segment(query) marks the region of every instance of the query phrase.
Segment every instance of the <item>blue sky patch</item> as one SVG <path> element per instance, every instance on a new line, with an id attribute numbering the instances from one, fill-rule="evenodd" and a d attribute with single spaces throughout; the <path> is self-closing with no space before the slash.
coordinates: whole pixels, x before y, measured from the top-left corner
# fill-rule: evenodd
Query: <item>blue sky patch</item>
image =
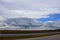
<path id="1" fill-rule="evenodd" d="M 45 18 L 37 19 L 42 22 L 49 21 L 56 21 L 60 20 L 60 14 L 54 13 L 56 14 L 51 14 L 47 15 L 49 16 L 49 18 Z"/>

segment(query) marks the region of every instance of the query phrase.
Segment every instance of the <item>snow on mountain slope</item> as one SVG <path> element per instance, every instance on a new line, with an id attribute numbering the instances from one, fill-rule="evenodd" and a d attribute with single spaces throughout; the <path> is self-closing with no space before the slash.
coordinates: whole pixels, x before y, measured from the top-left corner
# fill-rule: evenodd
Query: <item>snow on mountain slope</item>
<path id="1" fill-rule="evenodd" d="M 5 18 L 0 16 L 0 26 L 6 26 L 7 25 L 6 20 Z"/>
<path id="2" fill-rule="evenodd" d="M 32 27 L 30 28 L 35 27 L 40 27 L 42 25 L 39 21 L 38 23 L 38 20 L 29 18 L 10 18 L 12 19 L 8 19 L 1 21 L 0 19 L 0 27 L 1 25 L 1 23 L 4 28 L 3 29 L 16 29 L 19 28 L 17 29 L 24 28 L 26 29 Z M 7 26 L 8 27 L 5 27 L 3 26 Z M 6 25 L 6 24 L 7 24 L 8 25 Z M 1 29 L 3 28 L 0 28 Z"/>
<path id="3" fill-rule="evenodd" d="M 60 29 L 60 21 L 48 21 L 42 24 L 44 25 L 39 28 L 41 29 L 49 30 Z"/>
<path id="4" fill-rule="evenodd" d="M 7 22 L 9 25 L 20 26 L 27 26 L 25 27 L 29 26 L 36 27 L 34 26 L 39 27 L 40 27 L 41 23 L 39 22 L 37 21 L 39 20 L 28 18 L 14 18 L 12 19 L 8 19 Z"/>
<path id="5" fill-rule="evenodd" d="M 18 18 L 14 18 L 8 19 L 1 17 L 0 18 L 0 30 L 3 29 L 8 29 L 6 30 L 10 29 L 14 29 L 12 30 L 17 29 L 23 29 L 21 28 L 29 29 L 33 29 L 44 30 L 49 30 L 60 29 L 60 21 L 47 21 L 43 23 L 43 24 L 38 21 L 37 19 L 25 18 L 20 18 L 22 17 Z M 5 27 L 6 26 L 8 27 Z M 30 27 L 31 27 L 32 28 L 30 28 Z"/>

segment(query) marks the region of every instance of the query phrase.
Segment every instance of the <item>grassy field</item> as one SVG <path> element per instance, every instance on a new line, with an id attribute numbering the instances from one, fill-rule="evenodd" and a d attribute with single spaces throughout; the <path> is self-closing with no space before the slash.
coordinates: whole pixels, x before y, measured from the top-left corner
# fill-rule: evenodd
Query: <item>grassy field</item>
<path id="1" fill-rule="evenodd" d="M 60 34 L 60 30 L 0 30 L 0 32 L 2 34 L 6 33 L 7 34 L 9 33 L 9 34 L 16 34 L 16 33 L 19 33 L 20 34 L 20 33 L 45 33 L 46 32 L 48 33 L 48 32 L 55 32 L 55 33 L 51 33 L 51 34 L 42 34 L 43 35 L 9 36 L 9 37 L 2 37 L 0 36 L 0 40 L 15 40 L 15 39 L 24 39 L 24 38 L 35 38 L 35 37 L 51 36 L 51 35 L 57 35 L 57 34 Z M 57 33 L 56 33 L 57 32 Z"/>
<path id="2" fill-rule="evenodd" d="M 5 37 L 0 37 L 0 40 L 10 40 L 21 39 L 32 38 L 38 37 L 42 37 L 47 36 L 56 35 L 60 34 L 60 33 L 53 33 L 55 34 L 51 33 L 53 34 L 49 34 L 37 35 L 33 35 L 21 36 L 17 36 Z"/>
<path id="3" fill-rule="evenodd" d="M 6 34 L 4 33 L 8 34 L 12 34 L 11 33 L 13 34 L 18 33 L 20 34 L 21 33 L 40 33 L 51 32 L 60 32 L 60 29 L 56 30 L 0 30 L 1 35 L 2 34 Z"/>

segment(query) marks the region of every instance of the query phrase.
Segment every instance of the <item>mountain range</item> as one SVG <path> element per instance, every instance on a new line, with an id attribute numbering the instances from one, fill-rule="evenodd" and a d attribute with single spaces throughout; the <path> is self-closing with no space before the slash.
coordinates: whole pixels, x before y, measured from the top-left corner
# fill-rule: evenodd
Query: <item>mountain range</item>
<path id="1" fill-rule="evenodd" d="M 26 28 L 31 27 L 40 27 L 41 25 L 42 24 L 35 19 L 27 18 L 15 18 L 7 19 L 3 18 L 4 20 L 1 19 L 0 22 L 0 26 L 17 26 Z"/>
<path id="2" fill-rule="evenodd" d="M 6 18 L 0 18 L 0 31 L 1 29 L 21 29 L 21 28 L 28 29 L 30 28 L 30 29 L 38 29 L 38 30 L 50 30 L 51 29 L 52 30 L 52 29 L 60 29 L 60 21 L 47 21 L 48 22 L 40 23 L 40 21 L 38 21 L 37 19 L 32 19 L 32 18 L 24 18 L 24 17 L 20 17 L 20 18 L 10 18 L 10 19 L 6 19 Z M 31 28 L 30 27 L 31 27 Z"/>

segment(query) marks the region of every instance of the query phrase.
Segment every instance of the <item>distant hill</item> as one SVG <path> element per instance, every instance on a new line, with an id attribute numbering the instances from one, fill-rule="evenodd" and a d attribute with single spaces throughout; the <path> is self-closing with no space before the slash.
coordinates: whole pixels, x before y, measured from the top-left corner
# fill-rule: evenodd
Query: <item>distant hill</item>
<path id="1" fill-rule="evenodd" d="M 8 19 L 1 21 L 0 19 L 0 26 L 4 26 L 2 25 L 7 26 L 18 26 L 26 28 L 31 27 L 40 27 L 42 24 L 35 19 L 27 18 L 10 18 L 12 19 Z"/>
<path id="2" fill-rule="evenodd" d="M 18 18 L 14 18 L 8 19 L 4 18 L 0 18 L 0 30 L 7 29 L 22 29 L 20 28 L 28 29 L 28 30 L 32 29 L 33 31 L 33 29 L 36 30 L 34 29 L 39 30 L 49 30 L 60 29 L 60 21 L 47 21 L 43 23 L 40 23 L 37 19 L 29 18 L 25 18 L 22 17 Z M 29 28 L 30 28 L 30 29 L 29 29 Z"/>

